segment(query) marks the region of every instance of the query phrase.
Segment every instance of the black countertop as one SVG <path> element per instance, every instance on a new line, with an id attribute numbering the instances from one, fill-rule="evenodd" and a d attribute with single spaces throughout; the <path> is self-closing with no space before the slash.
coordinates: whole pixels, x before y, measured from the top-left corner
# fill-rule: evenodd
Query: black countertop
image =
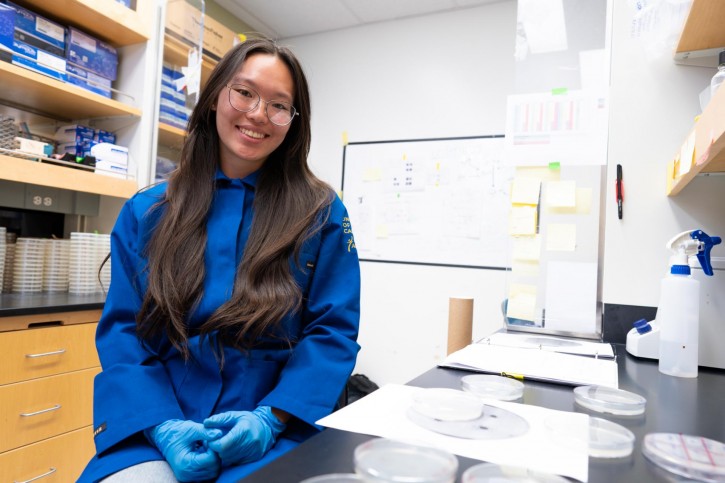
<path id="1" fill-rule="evenodd" d="M 8 294 L 0 294 L 0 317 L 4 317 L 64 312 L 103 309 L 106 295 L 102 293 L 83 295 L 64 293 L 10 293 Z"/>
<path id="2" fill-rule="evenodd" d="M 643 437 L 648 433 L 669 432 L 696 435 L 725 443 L 725 370 L 700 368 L 699 377 L 692 379 L 678 378 L 661 374 L 656 361 L 636 358 L 628 354 L 622 344 L 614 344 L 618 360 L 620 389 L 643 395 L 647 400 L 646 414 L 635 417 L 620 417 L 590 411 L 575 404 L 572 386 L 526 380 L 523 402 L 556 410 L 581 412 L 613 421 L 630 429 L 636 436 L 634 451 L 629 457 L 608 459 L 589 458 L 589 483 L 630 482 L 645 483 L 654 482 L 683 481 L 655 466 L 644 457 L 641 449 Z M 355 447 L 373 436 L 332 429 L 326 429 L 286 454 L 243 479 L 244 483 L 297 483 L 306 478 L 327 473 L 345 473 L 354 471 L 353 454 Z M 460 379 L 471 372 L 451 369 L 433 368 L 407 383 L 414 386 L 460 388 Z M 481 462 L 469 458 L 459 457 L 458 482 L 465 469 Z"/>

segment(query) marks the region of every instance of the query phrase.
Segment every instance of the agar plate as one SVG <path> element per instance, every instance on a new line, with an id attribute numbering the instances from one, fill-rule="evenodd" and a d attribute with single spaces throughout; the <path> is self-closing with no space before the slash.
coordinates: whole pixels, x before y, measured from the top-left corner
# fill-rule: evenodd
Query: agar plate
<path id="1" fill-rule="evenodd" d="M 358 445 L 354 452 L 354 462 L 356 474 L 360 475 L 368 482 L 381 482 L 392 483 L 396 482 L 413 483 L 453 483 L 458 469 L 458 460 L 454 455 L 442 449 L 413 445 L 384 438 L 376 438 Z"/>
<path id="2" fill-rule="evenodd" d="M 480 417 L 483 409 L 483 404 L 481 400 L 475 396 L 460 390 L 441 388 L 430 388 L 426 389 L 422 389 L 413 395 L 413 403 L 412 407 L 419 413 L 430 418 L 443 421 L 469 421 Z"/>
<path id="3" fill-rule="evenodd" d="M 482 414 L 477 418 L 469 420 L 443 420 L 434 418 L 419 412 L 412 405 L 406 414 L 410 420 L 421 427 L 440 434 L 466 439 L 488 440 L 510 438 L 520 436 L 528 432 L 529 424 L 524 418 L 512 412 L 491 405 L 483 405 Z"/>
<path id="4" fill-rule="evenodd" d="M 591 385 L 593 386 L 579 386 L 574 389 L 574 394 L 575 402 L 584 407 L 597 412 L 619 415 L 638 415 L 645 412 L 646 398 L 634 393 L 604 386 Z"/>
<path id="5" fill-rule="evenodd" d="M 491 463 L 483 463 L 468 468 L 462 475 L 461 483 L 568 483 L 569 480 L 557 475 L 532 471 L 526 468 L 510 466 L 502 466 Z"/>
<path id="6" fill-rule="evenodd" d="M 522 397 L 524 388 L 524 384 L 517 380 L 506 377 L 494 375 L 470 375 L 462 377 L 461 382 L 463 390 L 481 397 L 491 398 L 506 401 L 512 401 Z"/>
<path id="7" fill-rule="evenodd" d="M 650 433 L 645 436 L 642 446 L 643 455 L 658 466 L 672 473 L 705 482 L 720 482 L 725 481 L 725 443 L 697 436 L 686 435 L 673 433 Z"/>
<path id="8" fill-rule="evenodd" d="M 619 458 L 628 456 L 632 453 L 635 439 L 634 435 L 630 430 L 619 424 L 601 418 L 589 417 L 589 455 L 593 457 L 602 458 Z"/>

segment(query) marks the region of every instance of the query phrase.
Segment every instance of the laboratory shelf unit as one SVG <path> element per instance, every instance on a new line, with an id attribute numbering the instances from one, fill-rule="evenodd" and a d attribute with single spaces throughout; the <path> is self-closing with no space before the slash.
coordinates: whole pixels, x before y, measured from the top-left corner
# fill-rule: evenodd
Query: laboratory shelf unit
<path id="1" fill-rule="evenodd" d="M 165 146 L 179 149 L 183 143 L 187 133 L 184 129 L 169 125 L 163 122 L 159 122 L 159 144 Z"/>
<path id="2" fill-rule="evenodd" d="M 688 135 L 688 140 L 694 135 L 694 151 L 683 150 L 672 160 L 668 163 L 667 174 L 667 196 L 674 196 L 684 189 L 695 176 L 702 173 L 720 173 L 725 172 L 725 88 L 720 87 L 716 92 Z M 683 159 L 683 152 L 687 153 L 685 157 L 690 159 Z"/>
<path id="3" fill-rule="evenodd" d="M 150 37 L 150 29 L 148 23 L 144 20 L 149 14 L 148 10 L 153 2 L 146 0 L 138 0 L 136 10 L 132 10 L 113 0 L 21 0 L 17 3 L 21 3 L 28 8 L 41 12 L 58 20 L 81 29 L 117 47 L 146 42 Z"/>
<path id="4" fill-rule="evenodd" d="M 709 0 L 693 0 L 679 40 L 674 53 L 675 62 L 716 67 L 718 53 L 725 48 L 725 28 L 723 28 L 723 19 L 725 19 L 725 2 Z"/>
<path id="5" fill-rule="evenodd" d="M 2 171 L 2 179 L 10 181 L 50 187 L 121 198 L 129 198 L 139 189 L 135 180 L 122 179 L 73 168 L 8 156 L 0 154 L 0 164 Z"/>
<path id="6" fill-rule="evenodd" d="M 9 63 L 0 62 L 0 98 L 4 103 L 31 109 L 35 112 L 55 118 L 69 120 L 96 117 L 128 116 L 139 117 L 143 114 L 141 110 L 116 100 L 104 97 L 74 85 L 65 83 L 52 78 Z"/>

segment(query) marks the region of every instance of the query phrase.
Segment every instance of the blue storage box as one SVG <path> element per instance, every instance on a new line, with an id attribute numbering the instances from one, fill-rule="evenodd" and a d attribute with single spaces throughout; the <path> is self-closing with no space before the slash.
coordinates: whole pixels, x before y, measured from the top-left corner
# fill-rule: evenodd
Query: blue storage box
<path id="1" fill-rule="evenodd" d="M 12 64 L 18 65 L 28 69 L 51 77 L 61 81 L 65 82 L 66 78 L 66 63 L 64 59 L 16 40 L 13 40 L 13 47 Z"/>
<path id="2" fill-rule="evenodd" d="M 14 32 L 14 28 L 16 12 L 11 6 L 5 5 L 0 3 L 0 49 L 12 51 Z"/>
<path id="3" fill-rule="evenodd" d="M 118 56 L 115 48 L 108 44 L 72 27 L 69 27 L 66 55 L 68 62 L 85 69 L 107 79 L 115 80 L 117 75 Z"/>
<path id="4" fill-rule="evenodd" d="M 67 65 L 67 82 L 78 86 L 89 91 L 93 92 L 108 98 L 111 98 L 112 94 L 111 87 L 112 81 L 87 70 L 69 63 Z"/>
<path id="5" fill-rule="evenodd" d="M 64 58 L 66 47 L 66 43 L 65 39 L 66 35 L 65 27 L 49 20 L 23 7 L 8 1 L 7 5 L 13 8 L 16 13 L 14 27 L 14 39 L 39 49 Z"/>

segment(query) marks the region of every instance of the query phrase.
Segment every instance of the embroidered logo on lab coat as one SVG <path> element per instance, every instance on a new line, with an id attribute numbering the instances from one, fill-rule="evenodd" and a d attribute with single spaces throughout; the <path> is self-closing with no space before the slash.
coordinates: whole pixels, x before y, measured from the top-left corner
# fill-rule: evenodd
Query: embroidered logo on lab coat
<path id="1" fill-rule="evenodd" d="M 349 217 L 345 216 L 342 222 L 343 232 L 345 236 L 347 248 L 348 252 L 356 251 L 356 247 L 354 239 L 352 232 L 351 225 Z"/>
<path id="2" fill-rule="evenodd" d="M 106 422 L 104 422 L 94 429 L 93 436 L 94 438 L 107 429 L 107 425 Z"/>

